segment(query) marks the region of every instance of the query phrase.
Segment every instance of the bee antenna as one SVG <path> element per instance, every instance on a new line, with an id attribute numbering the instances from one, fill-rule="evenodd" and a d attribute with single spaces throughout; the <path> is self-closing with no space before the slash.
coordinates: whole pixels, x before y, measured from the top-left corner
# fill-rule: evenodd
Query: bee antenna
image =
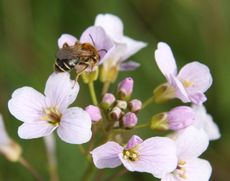
<path id="1" fill-rule="evenodd" d="M 105 53 L 109 52 L 105 49 L 101 49 L 97 51 L 99 52 L 104 51 Z"/>
<path id="2" fill-rule="evenodd" d="M 90 38 L 93 43 L 94 47 L 95 45 L 95 43 L 93 39 L 91 34 L 89 34 Z"/>

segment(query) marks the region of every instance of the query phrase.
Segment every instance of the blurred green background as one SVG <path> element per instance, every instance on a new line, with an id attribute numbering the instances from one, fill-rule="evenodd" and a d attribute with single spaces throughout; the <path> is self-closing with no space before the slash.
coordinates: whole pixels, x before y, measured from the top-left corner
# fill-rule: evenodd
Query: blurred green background
<path id="1" fill-rule="evenodd" d="M 229 111 L 230 105 L 230 85 L 229 80 L 230 72 L 230 0 L 109 0 L 105 1 L 99 0 L 78 1 L 70 0 L 0 0 L 0 111 L 4 116 L 7 129 L 11 137 L 19 142 L 23 148 L 23 154 L 38 170 L 44 177 L 48 178 L 46 156 L 42 139 L 32 140 L 20 140 L 17 135 L 17 128 L 21 123 L 10 115 L 7 106 L 7 102 L 10 98 L 12 92 L 17 88 L 26 85 L 34 87 L 42 92 L 47 78 L 53 70 L 53 65 L 57 48 L 57 39 L 63 33 L 70 33 L 78 37 L 88 26 L 92 25 L 97 14 L 102 13 L 111 13 L 117 15 L 123 20 L 125 28 L 125 34 L 135 39 L 148 42 L 149 46 L 131 58 L 141 63 L 141 67 L 135 72 L 120 73 L 119 80 L 127 76 L 132 76 L 135 81 L 134 97 L 144 100 L 150 96 L 154 87 L 165 81 L 154 61 L 154 50 L 158 41 L 164 41 L 170 44 L 174 52 L 179 67 L 193 60 L 201 61 L 210 67 L 214 80 L 213 85 L 207 93 L 208 100 L 205 104 L 219 126 L 223 137 L 217 141 L 211 142 L 208 151 L 202 156 L 210 161 L 213 168 L 212 181 L 225 181 L 230 180 L 230 115 Z M 76 145 L 69 145 L 57 139 L 57 150 L 60 180 L 65 181 L 80 180 L 81 174 L 85 168 L 86 164 Z M 10 163 L 0 154 L 0 180 L 8 181 L 21 180 L 25 181 L 34 179 L 19 163 Z M 154 105 L 149 107 L 140 114 L 140 123 L 147 122 L 152 115 L 160 111 L 165 111 L 174 106 L 179 105 L 180 101 L 173 101 L 166 105 Z M 82 85 L 80 93 L 76 102 L 77 106 L 85 106 L 90 103 L 87 86 Z M 129 173 L 119 180 L 152 180 L 152 176 L 148 174 Z M 145 133 L 138 132 L 144 138 L 156 134 L 151 132 Z M 121 167 L 113 170 L 106 169 L 108 175 L 121 170 Z M 98 81 L 97 88 L 99 94 L 101 86 Z"/>

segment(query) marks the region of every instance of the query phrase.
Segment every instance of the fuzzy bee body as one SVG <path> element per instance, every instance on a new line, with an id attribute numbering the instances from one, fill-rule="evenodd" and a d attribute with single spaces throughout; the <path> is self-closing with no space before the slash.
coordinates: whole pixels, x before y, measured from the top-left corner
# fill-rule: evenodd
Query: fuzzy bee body
<path id="1" fill-rule="evenodd" d="M 93 68 L 99 61 L 99 54 L 97 50 L 94 46 L 89 43 L 82 43 L 76 42 L 75 45 L 71 46 L 65 43 L 61 49 L 59 49 L 56 55 L 55 70 L 57 72 L 64 72 L 72 70 L 73 68 L 77 71 L 76 72 L 78 75 L 88 68 L 93 69 Z"/>

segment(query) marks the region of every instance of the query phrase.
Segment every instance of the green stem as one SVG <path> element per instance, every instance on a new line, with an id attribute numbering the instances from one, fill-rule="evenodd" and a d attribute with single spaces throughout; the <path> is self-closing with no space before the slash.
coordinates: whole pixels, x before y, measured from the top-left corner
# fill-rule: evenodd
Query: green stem
<path id="1" fill-rule="evenodd" d="M 151 97 L 146 100 L 144 102 L 142 106 L 142 110 L 155 101 L 154 100 L 154 99 L 155 98 Z"/>
<path id="2" fill-rule="evenodd" d="M 103 95 L 108 92 L 110 86 L 110 82 L 106 81 L 108 82 L 104 82 L 102 91 L 102 95 Z"/>
<path id="3" fill-rule="evenodd" d="M 97 105 L 98 103 L 95 91 L 94 86 L 94 82 L 92 81 L 88 83 L 90 93 L 92 101 L 94 105 Z"/>
<path id="4" fill-rule="evenodd" d="M 34 177 L 37 181 L 44 181 L 44 180 L 37 172 L 27 160 L 22 157 L 18 160 L 19 162 L 19 163 L 27 169 Z"/>
<path id="5" fill-rule="evenodd" d="M 84 175 L 82 177 L 82 181 L 88 181 L 93 173 L 94 169 L 94 164 L 90 162 L 89 161 L 87 169 L 85 171 Z"/>
<path id="6" fill-rule="evenodd" d="M 145 123 L 147 124 L 141 124 L 134 127 L 134 129 L 144 128 L 149 126 L 149 123 Z"/>

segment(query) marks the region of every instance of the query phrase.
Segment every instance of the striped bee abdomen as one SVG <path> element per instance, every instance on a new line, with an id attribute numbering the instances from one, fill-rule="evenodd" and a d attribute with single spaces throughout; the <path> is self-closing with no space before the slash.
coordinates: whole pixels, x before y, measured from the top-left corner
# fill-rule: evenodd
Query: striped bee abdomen
<path id="1" fill-rule="evenodd" d="M 74 60 L 62 59 L 63 60 L 59 59 L 56 59 L 55 66 L 55 71 L 59 72 L 63 72 L 68 71 L 74 68 L 75 64 L 76 65 Z"/>

